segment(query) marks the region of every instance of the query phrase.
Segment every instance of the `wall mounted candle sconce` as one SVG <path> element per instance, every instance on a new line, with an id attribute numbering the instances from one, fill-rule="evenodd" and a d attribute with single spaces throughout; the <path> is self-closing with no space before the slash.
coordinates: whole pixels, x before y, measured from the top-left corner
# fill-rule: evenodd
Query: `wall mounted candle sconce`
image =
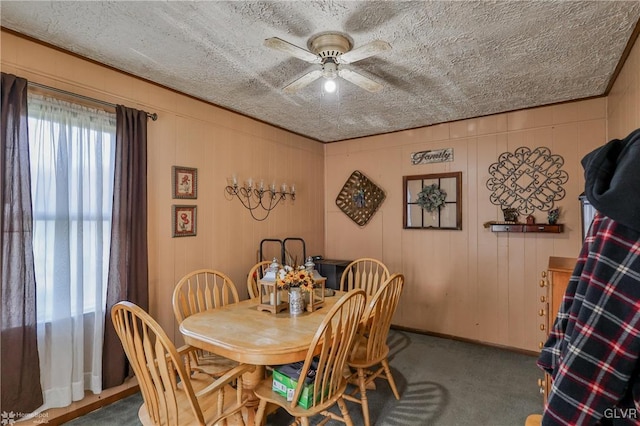
<path id="1" fill-rule="evenodd" d="M 286 200 L 288 196 L 291 201 L 295 200 L 296 190 L 294 183 L 289 186 L 285 183 L 282 183 L 278 191 L 275 182 L 271 184 L 267 189 L 262 179 L 256 184 L 252 178 L 248 178 L 246 182 L 242 185 L 239 184 L 235 174 L 232 178 L 228 179 L 228 184 L 225 189 L 226 193 L 230 195 L 232 200 L 234 195 L 250 213 L 253 219 L 258 221 L 262 221 L 266 219 L 270 213 L 280 202 Z"/>

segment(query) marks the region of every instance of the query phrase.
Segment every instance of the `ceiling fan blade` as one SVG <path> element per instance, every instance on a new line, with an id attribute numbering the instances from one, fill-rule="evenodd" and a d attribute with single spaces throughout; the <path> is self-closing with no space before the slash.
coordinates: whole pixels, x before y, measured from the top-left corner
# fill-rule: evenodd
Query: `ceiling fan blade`
<path id="1" fill-rule="evenodd" d="M 340 69 L 337 74 L 344 79 L 370 92 L 376 92 L 380 91 L 383 87 L 382 85 L 356 72 L 352 71 L 348 69 Z"/>
<path id="2" fill-rule="evenodd" d="M 282 90 L 286 93 L 292 94 L 295 93 L 309 84 L 322 76 L 322 71 L 318 70 L 314 70 L 306 74 L 289 84 Z"/>
<path id="3" fill-rule="evenodd" d="M 375 40 L 373 41 L 341 55 L 338 58 L 339 63 L 348 64 L 373 56 L 377 54 L 391 49 L 391 45 L 385 41 L 379 40 Z"/>
<path id="4" fill-rule="evenodd" d="M 321 63 L 321 58 L 317 55 L 309 51 L 299 47 L 281 39 L 276 37 L 272 37 L 264 41 L 264 45 L 270 48 L 281 51 L 307 62 L 314 63 Z"/>

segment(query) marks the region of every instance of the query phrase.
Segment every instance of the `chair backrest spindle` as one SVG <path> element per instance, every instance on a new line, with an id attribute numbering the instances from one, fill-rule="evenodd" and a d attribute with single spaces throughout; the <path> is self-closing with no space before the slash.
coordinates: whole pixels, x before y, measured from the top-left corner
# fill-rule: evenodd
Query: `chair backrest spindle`
<path id="1" fill-rule="evenodd" d="M 376 259 L 370 258 L 361 258 L 353 261 L 346 267 L 341 277 L 340 288 L 343 291 L 348 291 L 359 288 L 364 290 L 368 297 L 374 295 L 382 283 L 388 279 L 389 275 L 388 269 L 383 263 Z"/>
<path id="2" fill-rule="evenodd" d="M 230 303 L 237 303 L 239 300 L 237 289 L 231 279 L 223 273 L 212 269 L 201 269 L 189 273 L 182 278 L 177 284 L 173 294 L 173 303 L 174 313 L 178 322 L 182 322 L 187 317 L 196 313 L 220 307 Z"/>

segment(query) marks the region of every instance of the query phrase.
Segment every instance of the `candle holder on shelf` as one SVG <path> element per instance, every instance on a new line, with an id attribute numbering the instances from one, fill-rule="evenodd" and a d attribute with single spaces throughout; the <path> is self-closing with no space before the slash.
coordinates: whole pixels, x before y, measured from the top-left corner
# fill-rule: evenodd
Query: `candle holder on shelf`
<path id="1" fill-rule="evenodd" d="M 287 309 L 288 303 L 282 300 L 281 299 L 281 292 L 277 286 L 276 281 L 276 275 L 279 265 L 276 259 L 272 259 L 274 260 L 265 272 L 265 276 L 258 280 L 260 302 L 257 309 L 261 311 L 267 311 L 275 314 L 284 310 Z"/>

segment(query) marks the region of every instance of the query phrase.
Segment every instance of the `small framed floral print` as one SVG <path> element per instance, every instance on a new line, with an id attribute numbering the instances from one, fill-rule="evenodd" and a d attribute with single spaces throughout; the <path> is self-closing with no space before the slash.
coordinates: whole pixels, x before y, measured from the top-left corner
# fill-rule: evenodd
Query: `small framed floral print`
<path id="1" fill-rule="evenodd" d="M 197 169 L 193 168 L 178 166 L 172 166 L 172 176 L 173 198 L 176 199 L 197 199 Z"/>
<path id="2" fill-rule="evenodd" d="M 196 236 L 197 216 L 197 206 L 189 205 L 172 205 L 172 219 L 173 237 Z"/>

